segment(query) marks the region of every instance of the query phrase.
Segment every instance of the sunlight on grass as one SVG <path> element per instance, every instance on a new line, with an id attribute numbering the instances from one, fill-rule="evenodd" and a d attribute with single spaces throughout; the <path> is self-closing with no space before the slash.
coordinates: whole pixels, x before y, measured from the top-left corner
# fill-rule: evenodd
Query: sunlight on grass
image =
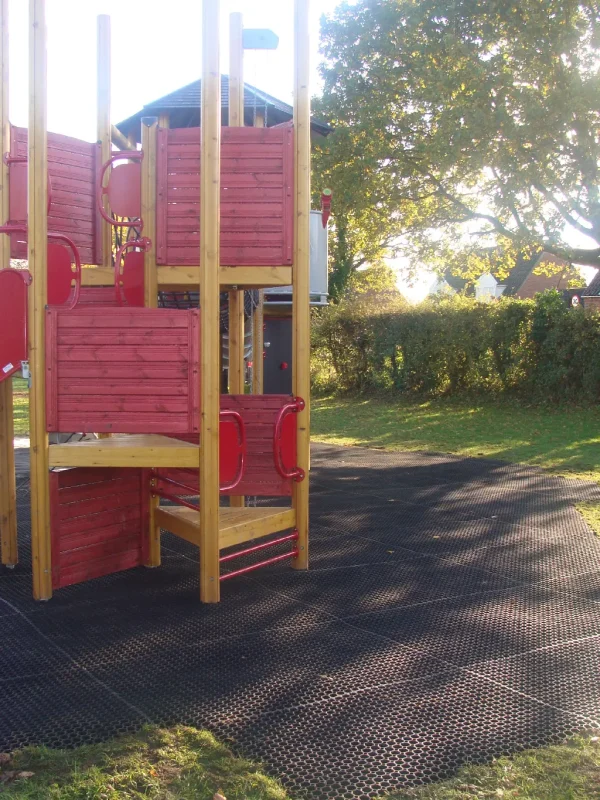
<path id="1" fill-rule="evenodd" d="M 506 404 L 464 404 L 447 400 L 420 402 L 359 399 L 317 398 L 312 402 L 312 440 L 337 444 L 366 446 L 397 450 L 420 450 L 444 452 L 473 457 L 484 457 L 539 466 L 558 474 L 600 481 L 600 432 L 600 411 L 596 409 L 545 409 Z"/>
<path id="2" fill-rule="evenodd" d="M 583 517 L 591 529 L 600 537 L 600 507 L 598 504 L 588 503 L 579 503 L 575 506 L 577 510 Z"/>

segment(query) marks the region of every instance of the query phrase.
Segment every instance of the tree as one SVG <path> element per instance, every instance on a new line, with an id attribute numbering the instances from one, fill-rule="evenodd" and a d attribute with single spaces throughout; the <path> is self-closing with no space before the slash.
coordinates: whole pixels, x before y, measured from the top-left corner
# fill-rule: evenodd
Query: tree
<path id="1" fill-rule="evenodd" d="M 316 168 L 334 190 L 336 226 L 333 256 L 342 272 L 349 275 L 358 266 L 394 253 L 409 255 L 414 269 L 418 263 L 472 277 L 493 268 L 500 277 L 514 264 L 518 254 L 545 250 L 573 262 L 600 267 L 600 13 L 597 2 L 566 0 L 362 0 L 354 4 L 343 3 L 332 17 L 322 20 L 322 40 L 324 92 L 316 107 L 336 128 L 316 157 Z M 577 248 L 568 242 L 573 229 L 585 237 Z"/>

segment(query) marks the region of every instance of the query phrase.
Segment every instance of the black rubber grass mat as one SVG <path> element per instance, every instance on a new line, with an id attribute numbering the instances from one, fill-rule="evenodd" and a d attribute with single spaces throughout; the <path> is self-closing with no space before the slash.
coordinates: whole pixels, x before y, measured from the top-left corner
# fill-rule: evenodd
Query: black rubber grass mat
<path id="1" fill-rule="evenodd" d="M 585 724 L 585 720 L 523 696 L 477 676 L 450 669 L 443 673 L 402 684 L 358 691 L 327 701 L 303 704 L 300 696 L 296 706 L 288 712 L 265 713 L 250 721 L 218 725 L 217 732 L 227 742 L 264 762 L 272 773 L 283 775 L 295 797 L 364 800 L 399 788 L 442 779 L 450 775 L 466 762 L 475 763 L 521 749 L 526 741 L 531 747 L 559 740 Z"/>
<path id="2" fill-rule="evenodd" d="M 20 479 L 18 490 L 21 563 L 13 571 L 0 567 L 0 751 L 35 743 L 67 748 L 137 729 L 144 723 L 186 723 L 211 729 L 239 753 L 262 761 L 298 798 L 359 800 L 450 775 L 465 761 L 485 761 L 497 755 L 558 740 L 574 732 L 600 726 L 600 544 L 572 506 L 575 501 L 600 497 L 595 484 L 555 478 L 530 467 L 435 454 L 397 453 L 316 446 L 313 452 L 311 511 L 311 572 L 295 572 L 285 563 L 223 584 L 221 605 L 203 607 L 198 600 L 198 549 L 170 535 L 163 535 L 163 566 L 159 569 L 136 569 L 59 590 L 49 603 L 36 603 L 31 596 L 28 484 Z"/>

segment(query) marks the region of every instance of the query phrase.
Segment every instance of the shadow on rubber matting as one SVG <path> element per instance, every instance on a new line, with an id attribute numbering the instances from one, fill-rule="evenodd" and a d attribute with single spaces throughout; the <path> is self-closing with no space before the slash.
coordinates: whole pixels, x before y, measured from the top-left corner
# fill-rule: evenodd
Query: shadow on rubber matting
<path id="1" fill-rule="evenodd" d="M 556 741 L 574 732 L 600 726 L 600 543 L 573 507 L 578 500 L 600 501 L 600 488 L 594 484 L 554 477 L 520 465 L 439 455 L 317 446 L 313 447 L 311 517 L 311 571 L 301 574 L 282 564 L 223 583 L 221 605 L 203 607 L 198 600 L 198 566 L 195 548 L 165 534 L 161 569 L 137 569 L 61 590 L 47 603 L 34 603 L 31 591 L 27 482 L 19 482 L 21 563 L 13 572 L 0 567 L 0 752 L 35 743 L 67 748 L 136 729 L 147 721 L 163 725 L 182 723 L 211 729 L 236 752 L 259 760 L 299 798 L 367 798 L 451 775 L 460 765 Z"/>

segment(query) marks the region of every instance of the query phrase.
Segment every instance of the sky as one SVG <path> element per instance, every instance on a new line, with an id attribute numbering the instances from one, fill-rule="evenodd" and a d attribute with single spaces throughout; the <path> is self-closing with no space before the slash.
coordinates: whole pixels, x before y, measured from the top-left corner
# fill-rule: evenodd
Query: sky
<path id="1" fill-rule="evenodd" d="M 96 137 L 96 18 L 98 14 L 110 14 L 112 33 L 112 120 L 116 123 L 139 110 L 143 105 L 199 78 L 201 70 L 201 1 L 196 0 L 46 0 L 48 39 L 48 130 L 93 141 Z M 245 80 L 290 103 L 292 99 L 293 73 L 293 0 L 221 0 L 221 71 L 226 74 L 228 62 L 228 16 L 233 11 L 241 12 L 246 28 L 269 28 L 279 35 L 280 41 L 277 51 L 245 52 Z M 28 101 L 28 2 L 24 0 L 9 0 L 10 48 L 10 112 L 13 125 L 27 125 Z M 318 37 L 320 16 L 333 10 L 340 0 L 312 0 L 310 17 L 312 92 L 318 93 Z"/>

